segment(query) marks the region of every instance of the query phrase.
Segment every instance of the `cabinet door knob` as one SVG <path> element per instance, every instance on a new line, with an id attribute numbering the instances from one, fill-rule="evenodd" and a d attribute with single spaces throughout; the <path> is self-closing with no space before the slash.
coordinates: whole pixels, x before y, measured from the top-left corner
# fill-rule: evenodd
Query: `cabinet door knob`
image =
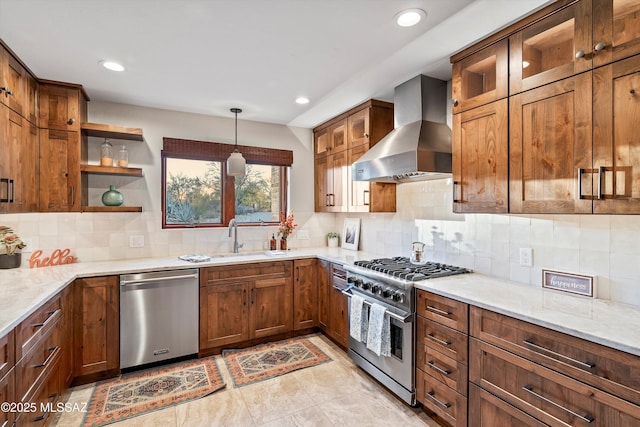
<path id="1" fill-rule="evenodd" d="M 455 98 L 453 98 L 452 101 L 453 106 L 455 107 L 459 105 L 459 101 Z"/>
<path id="2" fill-rule="evenodd" d="M 5 87 L 0 87 L 0 93 L 3 91 L 5 91 L 9 88 Z"/>
<path id="3" fill-rule="evenodd" d="M 585 57 L 585 53 L 584 50 L 580 50 L 576 52 L 575 57 L 577 59 L 579 59 Z"/>
<path id="4" fill-rule="evenodd" d="M 596 51 L 600 51 L 605 49 L 607 45 L 606 44 L 605 42 L 599 42 L 594 46 L 594 50 Z"/>
<path id="5" fill-rule="evenodd" d="M 67 124 L 72 125 L 75 123 L 75 119 L 73 118 L 69 118 L 67 122 Z"/>
<path id="6" fill-rule="evenodd" d="M 364 133 L 363 136 L 365 138 L 369 138 L 369 134 L 368 133 Z"/>
<path id="7" fill-rule="evenodd" d="M 6 97 L 11 96 L 13 95 L 13 91 L 5 89 L 5 95 Z"/>

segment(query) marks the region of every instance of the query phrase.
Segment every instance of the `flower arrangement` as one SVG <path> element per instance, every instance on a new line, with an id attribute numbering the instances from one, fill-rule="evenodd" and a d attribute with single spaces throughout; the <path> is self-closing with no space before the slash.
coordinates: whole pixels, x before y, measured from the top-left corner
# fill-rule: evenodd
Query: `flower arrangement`
<path id="1" fill-rule="evenodd" d="M 13 229 L 7 226 L 0 226 L 0 247 L 3 247 L 6 252 L 6 254 L 10 255 L 14 254 L 18 250 L 23 249 L 26 245 L 17 234 L 14 233 Z"/>
<path id="2" fill-rule="evenodd" d="M 288 237 L 294 230 L 298 226 L 294 222 L 294 213 L 290 213 L 287 217 L 284 212 L 280 212 L 280 216 L 279 233 L 281 235 L 281 239 L 286 240 Z"/>

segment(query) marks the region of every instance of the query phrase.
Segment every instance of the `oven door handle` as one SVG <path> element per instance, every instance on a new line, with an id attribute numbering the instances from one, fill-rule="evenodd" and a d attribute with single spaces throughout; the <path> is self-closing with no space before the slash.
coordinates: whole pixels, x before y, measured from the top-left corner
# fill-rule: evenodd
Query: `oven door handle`
<path id="1" fill-rule="evenodd" d="M 402 323 L 409 323 L 413 321 L 413 315 L 414 314 L 410 313 L 405 316 L 402 316 L 392 312 L 386 309 L 386 313 L 390 316 L 389 317 L 394 319 Z M 342 293 L 348 297 L 351 297 L 353 294 L 347 290 L 342 290 Z M 364 304 L 367 305 L 371 306 L 373 304 L 366 300 L 365 299 Z"/>

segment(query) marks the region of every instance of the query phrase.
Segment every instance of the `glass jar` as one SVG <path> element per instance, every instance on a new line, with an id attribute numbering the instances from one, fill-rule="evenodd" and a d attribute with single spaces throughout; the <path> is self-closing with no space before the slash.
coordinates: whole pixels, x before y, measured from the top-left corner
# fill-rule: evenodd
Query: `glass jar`
<path id="1" fill-rule="evenodd" d="M 118 156 L 117 166 L 120 167 L 128 167 L 128 151 L 126 145 L 122 144 L 119 149 Z"/>
<path id="2" fill-rule="evenodd" d="M 114 161 L 113 151 L 113 147 L 109 141 L 106 138 L 101 145 L 101 152 L 100 165 L 102 166 L 113 167 Z"/>

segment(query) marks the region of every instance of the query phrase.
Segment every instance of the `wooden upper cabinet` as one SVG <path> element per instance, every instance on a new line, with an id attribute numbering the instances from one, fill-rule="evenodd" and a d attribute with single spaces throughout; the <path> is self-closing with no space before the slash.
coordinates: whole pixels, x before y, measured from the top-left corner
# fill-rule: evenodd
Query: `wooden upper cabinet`
<path id="1" fill-rule="evenodd" d="M 42 128 L 69 131 L 80 131 L 80 125 L 84 120 L 86 105 L 86 101 L 79 87 L 70 87 L 48 83 L 39 85 L 39 126 Z"/>
<path id="2" fill-rule="evenodd" d="M 315 169 L 314 173 L 315 185 L 315 208 L 317 212 L 346 212 L 347 200 L 347 151 L 342 151 L 320 158 L 315 161 Z"/>
<path id="3" fill-rule="evenodd" d="M 47 212 L 58 212 L 79 211 L 81 198 L 80 189 L 80 137 L 79 132 L 72 132 L 56 130 L 41 129 L 40 133 L 39 164 L 39 172 L 40 176 L 39 185 L 40 202 L 39 200 L 40 211 Z"/>
<path id="4" fill-rule="evenodd" d="M 590 196 L 592 188 L 591 176 L 587 173 L 591 168 L 592 156 L 592 107 L 591 102 L 592 84 L 590 72 L 583 74 L 510 97 L 510 187 L 509 204 L 511 213 L 591 213 L 592 207 Z"/>
<path id="5" fill-rule="evenodd" d="M 453 115 L 453 212 L 464 212 L 503 213 L 508 212 L 508 171 L 509 165 L 508 152 L 509 148 L 508 133 L 508 99 L 498 101 Z"/>
<path id="6" fill-rule="evenodd" d="M 639 130 L 640 104 L 640 55 L 639 55 L 593 70 L 593 86 L 594 96 L 593 100 L 594 150 L 592 176 L 594 181 L 593 204 L 594 213 L 631 214 L 640 214 L 640 134 Z"/>
<path id="7" fill-rule="evenodd" d="M 452 105 L 454 114 L 507 97 L 508 93 L 508 40 L 505 39 L 479 51 L 453 64 L 452 75 Z"/>
<path id="8" fill-rule="evenodd" d="M 582 0 L 551 15 L 517 33 L 509 38 L 510 54 L 510 94 L 515 94 L 569 77 L 592 68 L 592 0 Z"/>
<path id="9" fill-rule="evenodd" d="M 316 131 L 314 135 L 314 149 L 315 157 L 322 157 L 327 155 L 330 148 L 329 129 L 328 127 L 323 129 Z"/>
<path id="10" fill-rule="evenodd" d="M 593 31 L 592 48 L 594 52 L 593 61 L 595 67 L 632 56 L 640 53 L 640 3 L 636 0 L 593 0 L 593 18 L 594 26 Z"/>
<path id="11" fill-rule="evenodd" d="M 0 103 L 6 105 L 20 115 L 24 117 L 24 106 L 26 103 L 25 99 L 27 94 L 27 79 L 28 73 L 16 58 L 9 52 L 0 45 Z"/>
<path id="12" fill-rule="evenodd" d="M 380 183 L 364 181 L 356 181 L 352 180 L 352 174 L 351 165 L 367 152 L 370 144 L 366 143 L 348 150 L 348 163 L 349 167 L 347 168 L 349 188 L 348 189 L 348 212 L 396 212 L 396 183 Z"/>
<path id="13" fill-rule="evenodd" d="M 370 115 L 371 107 L 368 107 L 348 116 L 348 139 L 347 148 L 351 148 L 369 143 L 370 135 Z"/>
<path id="14" fill-rule="evenodd" d="M 316 158 L 325 156 L 335 152 L 341 151 L 347 149 L 347 119 L 345 119 L 319 130 L 314 133 L 314 150 Z"/>

